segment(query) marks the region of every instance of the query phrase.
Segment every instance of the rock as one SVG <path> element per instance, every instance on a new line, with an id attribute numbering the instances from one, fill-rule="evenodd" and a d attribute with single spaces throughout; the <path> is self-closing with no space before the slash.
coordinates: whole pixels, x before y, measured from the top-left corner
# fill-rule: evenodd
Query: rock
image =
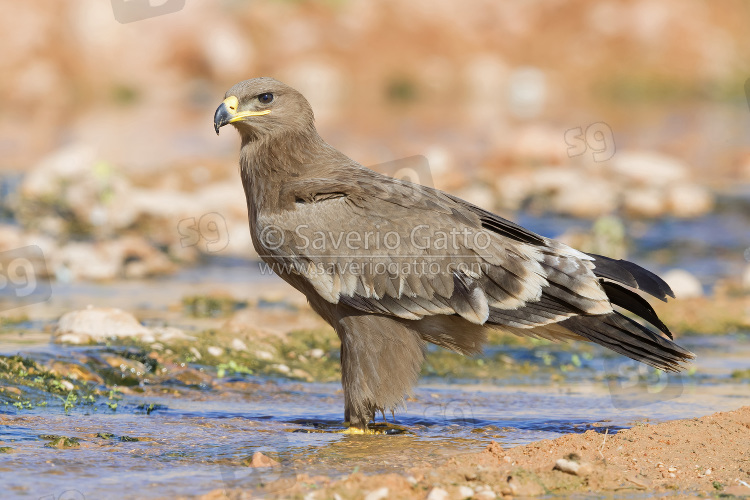
<path id="1" fill-rule="evenodd" d="M 364 500 L 383 500 L 389 497 L 389 489 L 386 487 L 382 487 L 378 489 L 370 492 L 365 495 Z"/>
<path id="2" fill-rule="evenodd" d="M 54 334 L 56 342 L 78 344 L 84 344 L 94 342 L 102 342 L 110 338 L 135 338 L 145 342 L 155 342 L 157 338 L 161 341 L 175 339 L 193 339 L 179 329 L 172 327 L 159 327 L 152 329 L 143 326 L 133 315 L 118 308 L 95 308 L 89 305 L 86 309 L 68 312 L 60 318 Z"/>
<path id="3" fill-rule="evenodd" d="M 274 460 L 269 457 L 258 451 L 254 453 L 250 461 L 247 465 L 254 468 L 271 467 L 276 467 L 281 465 L 278 461 Z"/>
<path id="4" fill-rule="evenodd" d="M 458 487 L 458 497 L 463 500 L 464 499 L 468 499 L 473 497 L 474 495 L 474 490 L 470 487 L 463 485 L 462 485 Z"/>
<path id="5" fill-rule="evenodd" d="M 223 355 L 225 351 L 221 348 L 216 346 L 210 346 L 206 349 L 208 353 L 215 357 L 219 357 Z"/>
<path id="6" fill-rule="evenodd" d="M 236 351 L 247 351 L 248 349 L 246 344 L 241 340 L 237 338 L 233 338 L 231 344 L 231 348 Z"/>
<path id="7" fill-rule="evenodd" d="M 699 280 L 692 274 L 686 270 L 678 269 L 673 269 L 661 276 L 673 291 L 677 299 L 685 299 L 699 297 L 703 296 L 703 287 Z"/>
<path id="8" fill-rule="evenodd" d="M 618 202 L 617 193 L 612 183 L 601 179 L 589 178 L 568 186 L 559 192 L 552 199 L 551 209 L 557 212 L 583 218 L 594 218 L 611 213 L 617 208 Z"/>
<path id="9" fill-rule="evenodd" d="M 195 337 L 187 335 L 187 334 L 178 328 L 174 327 L 164 326 L 166 327 L 154 327 L 150 329 L 152 333 L 156 338 L 162 342 L 167 342 L 177 340 L 195 340 Z"/>
<path id="10" fill-rule="evenodd" d="M 747 265 L 744 270 L 743 274 L 742 275 L 742 286 L 745 290 L 750 291 L 750 265 Z M 750 251 L 750 249 L 747 250 Z"/>
<path id="11" fill-rule="evenodd" d="M 273 355 L 273 354 L 267 351 L 259 350 L 255 350 L 254 354 L 257 359 L 264 360 L 272 360 L 274 356 Z"/>
<path id="12" fill-rule="evenodd" d="M 51 265 L 58 280 L 64 282 L 87 280 L 98 281 L 108 281 L 116 279 L 120 273 L 122 263 L 112 251 L 113 249 L 105 245 L 80 242 L 72 242 L 60 249 L 51 259 Z"/>
<path id="13" fill-rule="evenodd" d="M 636 217 L 643 217 L 654 218 L 663 216 L 667 209 L 667 203 L 664 197 L 663 191 L 655 187 L 647 186 L 645 187 L 636 187 L 624 190 L 622 202 L 623 208 L 628 215 Z"/>
<path id="14" fill-rule="evenodd" d="M 19 219 L 28 227 L 36 227 L 43 216 L 59 217 L 60 212 L 70 214 L 58 228 L 64 232 L 90 231 L 100 235 L 111 235 L 117 230 L 127 227 L 135 222 L 138 212 L 130 202 L 132 188 L 129 181 L 109 164 L 98 160 L 93 148 L 79 143 L 56 151 L 43 159 L 25 176 L 20 189 L 21 195 L 18 208 Z"/>
<path id="15" fill-rule="evenodd" d="M 311 382 L 313 381 L 313 377 L 307 372 L 304 370 L 297 368 L 293 369 L 292 368 L 290 375 L 295 378 Z"/>
<path id="16" fill-rule="evenodd" d="M 206 373 L 196 369 L 188 367 L 183 368 L 179 368 L 172 372 L 170 376 L 170 379 L 176 380 L 187 386 L 210 386 L 213 381 L 212 377 Z"/>
<path id="17" fill-rule="evenodd" d="M 319 359 L 323 357 L 325 353 L 323 349 L 317 348 L 313 348 L 309 353 L 310 357 L 314 358 L 315 359 Z M 748 287 L 750 287 L 750 265 L 748 268 L 748 272 L 746 273 L 748 277 Z"/>
<path id="18" fill-rule="evenodd" d="M 555 470 L 559 470 L 566 473 L 578 476 L 585 476 L 591 473 L 591 465 L 584 463 L 577 462 L 579 461 L 561 458 L 556 461 L 554 468 Z"/>
<path id="19" fill-rule="evenodd" d="M 678 217 L 685 218 L 689 218 L 701 216 L 710 212 L 713 208 L 714 204 L 714 200 L 713 196 L 709 190 L 701 186 L 693 184 L 682 183 L 667 187 L 666 195 L 667 203 L 672 214 Z"/>
<path id="20" fill-rule="evenodd" d="M 177 269 L 176 265 L 170 261 L 168 257 L 155 248 L 143 238 L 138 236 L 127 236 L 118 239 L 94 243 L 80 242 L 73 242 L 66 245 L 51 255 L 49 259 L 55 274 L 59 280 L 66 282 L 86 280 L 95 281 L 109 281 L 120 277 L 133 278 L 142 278 L 159 275 L 170 274 Z"/>
<path id="21" fill-rule="evenodd" d="M 446 490 L 439 487 L 435 487 L 431 489 L 426 498 L 426 500 L 448 500 L 449 496 Z"/>
<path id="22" fill-rule="evenodd" d="M 154 341 L 152 331 L 140 324 L 136 318 L 131 314 L 116 308 L 95 308 L 90 305 L 87 309 L 69 312 L 63 315 L 58 322 L 55 334 L 58 342 L 83 343 L 92 341 L 97 342 L 103 341 L 108 338 L 114 338 L 130 337 L 143 339 L 151 337 L 150 342 Z M 82 342 L 76 340 L 86 338 L 89 340 Z"/>
<path id="23" fill-rule="evenodd" d="M 62 377 L 67 377 L 76 380 L 87 382 L 93 382 L 97 384 L 105 383 L 100 375 L 84 366 L 60 360 L 53 360 L 48 363 L 45 366 L 49 372 Z"/>
<path id="24" fill-rule="evenodd" d="M 618 151 L 611 161 L 610 165 L 615 172 L 637 185 L 662 187 L 686 179 L 688 175 L 688 166 L 681 161 L 662 154 L 651 152 L 627 151 Z"/>

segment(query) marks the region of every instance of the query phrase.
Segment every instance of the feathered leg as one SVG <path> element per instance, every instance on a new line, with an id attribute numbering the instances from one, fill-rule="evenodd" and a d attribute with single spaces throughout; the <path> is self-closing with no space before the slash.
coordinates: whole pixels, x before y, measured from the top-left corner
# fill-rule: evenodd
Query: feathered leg
<path id="1" fill-rule="evenodd" d="M 376 411 L 392 410 L 402 405 L 405 397 L 417 382 L 424 357 L 424 342 L 417 333 L 408 328 L 397 319 L 376 315 L 358 315 L 342 316 L 334 326 L 341 340 L 342 384 L 345 402 L 345 417 L 351 427 L 363 429 L 374 420 Z"/>

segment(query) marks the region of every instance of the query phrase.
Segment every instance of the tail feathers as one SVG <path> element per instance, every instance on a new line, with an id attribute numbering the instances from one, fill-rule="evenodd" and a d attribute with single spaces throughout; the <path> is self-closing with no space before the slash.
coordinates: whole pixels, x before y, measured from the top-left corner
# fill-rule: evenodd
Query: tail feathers
<path id="1" fill-rule="evenodd" d="M 638 294 L 615 283 L 604 281 L 601 284 L 611 303 L 625 309 L 647 321 L 657 328 L 669 337 L 669 339 L 673 339 L 673 335 L 668 328 L 660 319 L 650 304 Z"/>
<path id="2" fill-rule="evenodd" d="M 694 354 L 634 321 L 618 313 L 614 312 L 606 315 L 586 316 L 575 316 L 561 322 L 560 325 L 590 341 L 594 342 L 633 359 L 663 370 L 675 372 L 679 371 L 683 368 L 682 364 L 695 358 Z"/>
<path id="3" fill-rule="evenodd" d="M 665 302 L 667 296 L 674 298 L 675 296 L 668 284 L 655 274 L 629 261 L 612 259 L 608 257 L 594 254 L 589 255 L 595 259 L 593 272 L 597 277 L 609 279 L 627 286 L 633 288 L 642 290 Z"/>

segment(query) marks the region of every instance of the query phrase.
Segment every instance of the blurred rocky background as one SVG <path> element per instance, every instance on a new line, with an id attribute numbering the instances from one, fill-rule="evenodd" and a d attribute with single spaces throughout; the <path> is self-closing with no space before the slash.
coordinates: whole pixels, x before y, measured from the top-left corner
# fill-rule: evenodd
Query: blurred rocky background
<path id="1" fill-rule="evenodd" d="M 689 297 L 715 288 L 735 290 L 750 286 L 750 112 L 744 86 L 750 75 L 749 4 L 742 0 L 611 0 L 467 1 L 327 0 L 187 1 L 182 11 L 126 24 L 116 22 L 110 2 L 102 0 L 4 1 L 0 25 L 0 252 L 34 244 L 43 249 L 49 274 L 59 281 L 110 280 L 165 275 L 210 259 L 253 259 L 241 184 L 237 172 L 238 137 L 228 128 L 217 139 L 212 128 L 213 113 L 228 88 L 237 81 L 263 75 L 275 77 L 303 91 L 315 109 L 319 131 L 327 141 L 366 166 L 381 165 L 407 157 L 423 156 L 429 166 L 429 178 L 417 178 L 589 251 L 649 261 L 659 270 L 678 268 L 673 281 Z"/>

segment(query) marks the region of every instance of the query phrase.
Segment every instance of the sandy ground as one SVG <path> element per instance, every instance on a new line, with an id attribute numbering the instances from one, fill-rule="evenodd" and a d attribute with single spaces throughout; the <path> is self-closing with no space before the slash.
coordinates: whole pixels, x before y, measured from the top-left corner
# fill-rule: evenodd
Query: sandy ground
<path id="1" fill-rule="evenodd" d="M 654 425 L 639 425 L 612 435 L 591 431 L 580 434 L 569 434 L 554 440 L 545 440 L 506 450 L 493 441 L 483 452 L 455 456 L 438 468 L 414 468 L 403 473 L 367 476 L 356 473 L 336 481 L 323 477 L 298 476 L 295 485 L 267 496 L 278 498 L 381 500 L 387 498 L 436 500 L 466 498 L 519 498 L 546 495 L 561 497 L 585 494 L 610 497 L 663 497 L 696 498 L 709 496 L 725 498 L 750 498 L 750 406 L 698 418 L 672 421 Z M 252 498 L 247 492 L 217 490 L 198 498 L 202 500 Z"/>

